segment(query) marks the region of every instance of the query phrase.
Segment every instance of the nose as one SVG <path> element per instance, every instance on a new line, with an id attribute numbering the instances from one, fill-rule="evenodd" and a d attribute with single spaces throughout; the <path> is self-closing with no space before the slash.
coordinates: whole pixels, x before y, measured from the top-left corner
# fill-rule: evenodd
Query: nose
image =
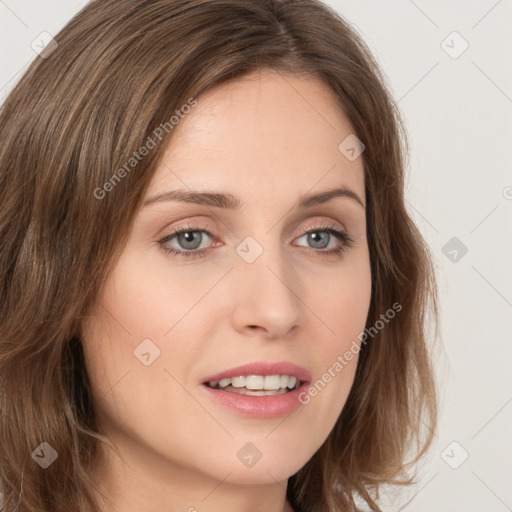
<path id="1" fill-rule="evenodd" d="M 279 247 L 272 251 L 267 248 L 254 262 L 248 263 L 242 260 L 237 261 L 233 274 L 232 282 L 237 289 L 228 295 L 233 298 L 232 309 L 232 320 L 233 326 L 237 331 L 246 335 L 263 336 L 269 339 L 275 339 L 284 338 L 303 321 L 303 301 L 301 297 L 300 282 L 293 268 L 286 259 Z"/>

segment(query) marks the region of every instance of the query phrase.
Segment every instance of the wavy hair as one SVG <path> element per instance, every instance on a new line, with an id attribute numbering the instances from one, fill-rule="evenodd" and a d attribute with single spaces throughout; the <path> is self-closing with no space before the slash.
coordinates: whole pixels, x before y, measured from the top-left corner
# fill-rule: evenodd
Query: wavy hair
<path id="1" fill-rule="evenodd" d="M 428 320 L 438 318 L 434 268 L 427 245 L 407 212 L 404 195 L 404 173 L 408 152 L 405 130 L 385 77 L 358 32 L 335 11 L 318 0 L 97 0 L 91 2 L 57 34 L 45 53 L 35 59 L 1 107 L 0 114 L 0 350 L 0 479 L 5 512 L 59 512 L 99 510 L 93 491 L 99 488 L 90 473 L 101 442 L 107 442 L 97 427 L 80 340 L 80 323 L 89 313 L 103 282 L 117 261 L 163 150 L 172 136 L 170 131 L 156 148 L 148 153 L 111 193 L 98 200 L 98 191 L 176 109 L 212 88 L 263 68 L 320 79 L 331 88 L 343 113 L 366 148 L 363 154 L 372 291 L 367 327 L 373 326 L 395 301 L 403 310 L 362 347 L 352 390 L 337 422 L 319 451 L 288 481 L 287 498 L 298 511 L 316 512 L 357 510 L 358 498 L 377 511 L 379 486 L 388 483 L 411 484 L 410 466 L 427 452 L 437 424 L 436 388 L 428 342 Z M 49 469 L 41 469 L 32 454 L 43 441 L 49 443 L 59 455 Z"/>

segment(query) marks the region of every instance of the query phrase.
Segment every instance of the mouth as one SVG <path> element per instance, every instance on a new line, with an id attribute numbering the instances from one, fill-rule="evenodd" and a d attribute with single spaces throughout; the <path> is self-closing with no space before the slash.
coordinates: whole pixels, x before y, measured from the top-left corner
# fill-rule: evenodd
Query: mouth
<path id="1" fill-rule="evenodd" d="M 274 375 L 243 375 L 223 378 L 219 380 L 213 380 L 202 383 L 203 385 L 216 390 L 250 396 L 274 396 L 289 393 L 301 387 L 306 381 L 301 380 L 294 376 L 276 374 Z"/>
<path id="2" fill-rule="evenodd" d="M 204 391 L 207 398 L 240 416 L 263 419 L 268 419 L 280 417 L 290 413 L 302 405 L 300 397 L 305 391 L 312 379 L 309 371 L 304 368 L 293 363 L 284 361 L 285 362 L 254 362 L 233 368 L 204 378 L 201 387 Z"/>

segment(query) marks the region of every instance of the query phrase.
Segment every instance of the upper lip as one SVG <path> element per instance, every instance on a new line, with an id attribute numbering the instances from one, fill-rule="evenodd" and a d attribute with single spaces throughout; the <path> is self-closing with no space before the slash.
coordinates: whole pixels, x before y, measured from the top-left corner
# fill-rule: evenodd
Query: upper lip
<path id="1" fill-rule="evenodd" d="M 311 375 L 307 369 L 290 362 L 276 362 L 272 363 L 266 362 L 254 362 L 231 368 L 222 372 L 211 375 L 204 379 L 203 384 L 213 381 L 219 381 L 224 378 L 228 378 L 240 376 L 256 375 L 260 376 L 283 375 L 296 377 L 301 382 L 311 382 Z"/>

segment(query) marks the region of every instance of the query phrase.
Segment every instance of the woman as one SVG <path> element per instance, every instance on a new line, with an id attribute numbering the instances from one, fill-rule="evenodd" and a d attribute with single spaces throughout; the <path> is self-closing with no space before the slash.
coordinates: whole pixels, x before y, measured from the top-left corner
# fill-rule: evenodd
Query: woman
<path id="1" fill-rule="evenodd" d="M 426 341 L 425 314 L 437 311 L 434 278 L 428 248 L 406 212 L 403 193 L 405 138 L 399 115 L 375 61 L 355 31 L 332 10 L 316 0 L 155 0 L 95 0 L 85 7 L 34 62 L 1 108 L 0 182 L 4 196 L 0 217 L 1 334 L 0 347 L 2 485 L 5 511 L 117 511 L 192 510 L 339 511 L 358 510 L 358 500 L 377 511 L 379 484 L 413 482 L 405 458 L 416 441 L 413 463 L 428 450 L 436 424 L 436 393 Z M 426 436 L 419 435 L 422 423 L 429 426 Z"/>

